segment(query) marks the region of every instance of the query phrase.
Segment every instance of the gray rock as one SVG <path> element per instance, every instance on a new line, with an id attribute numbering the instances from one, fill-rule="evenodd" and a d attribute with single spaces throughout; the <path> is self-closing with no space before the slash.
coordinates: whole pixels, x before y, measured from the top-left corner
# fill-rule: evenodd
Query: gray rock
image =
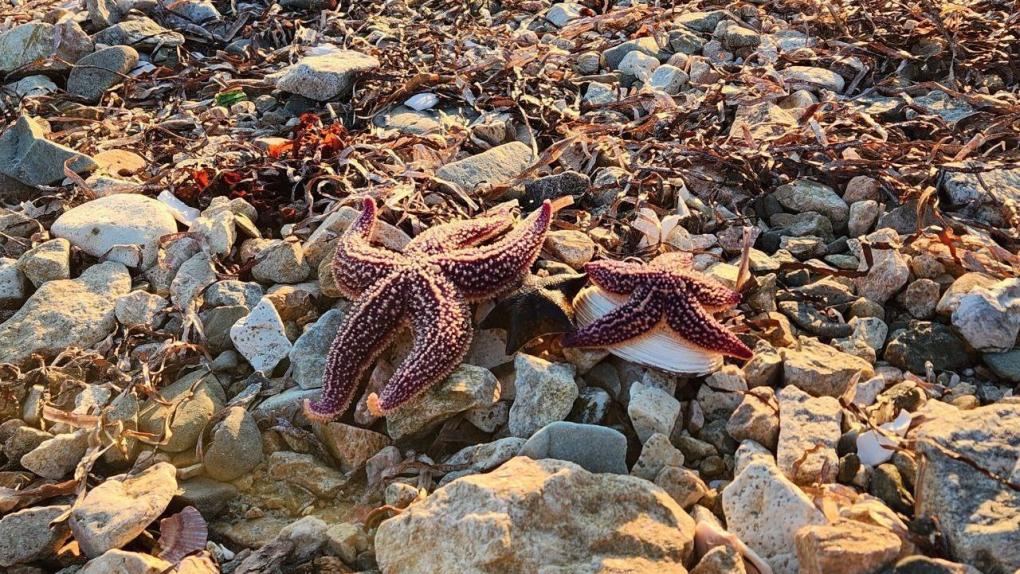
<path id="1" fill-rule="evenodd" d="M 115 313 L 119 322 L 124 325 L 141 325 L 155 328 L 162 320 L 169 303 L 165 298 L 142 290 L 136 290 L 117 299 L 115 307 Z"/>
<path id="2" fill-rule="evenodd" d="M 839 93 L 843 90 L 845 83 L 840 75 L 827 69 L 808 66 L 791 66 L 780 71 L 785 83 L 795 89 L 802 88 L 811 90 L 820 88 Z"/>
<path id="3" fill-rule="evenodd" d="M 986 288 L 978 288 L 960 298 L 958 305 L 952 316 L 952 324 L 968 343 L 977 350 L 988 352 L 1001 352 L 1013 347 L 1020 332 L 1020 279 L 1005 279 Z"/>
<path id="4" fill-rule="evenodd" d="M 318 101 L 327 101 L 347 94 L 359 74 L 377 68 L 380 64 L 376 58 L 354 50 L 335 50 L 324 54 L 306 56 L 284 70 L 275 80 L 278 89 Z"/>
<path id="5" fill-rule="evenodd" d="M 775 572 L 796 572 L 795 535 L 802 527 L 813 524 L 827 524 L 826 518 L 815 506 L 810 498 L 780 472 L 767 454 L 759 454 L 744 466 L 730 483 L 722 490 L 722 505 L 728 529 L 771 565 Z"/>
<path id="6" fill-rule="evenodd" d="M 17 267 L 17 261 L 9 258 L 0 257 L 0 309 L 15 309 L 19 308 L 29 294 L 30 283 L 21 270 Z"/>
<path id="7" fill-rule="evenodd" d="M 880 207 L 877 201 L 868 199 L 859 201 L 850 205 L 847 225 L 848 229 L 848 233 L 850 237 L 857 237 L 867 234 L 874 226 L 878 218 L 880 211 Z"/>
<path id="8" fill-rule="evenodd" d="M 263 297 L 250 313 L 236 322 L 230 329 L 230 337 L 236 348 L 256 371 L 268 374 L 288 355 L 292 347 L 282 319 L 269 297 Z"/>
<path id="9" fill-rule="evenodd" d="M 21 457 L 21 465 L 28 470 L 40 476 L 54 480 L 59 480 L 71 474 L 85 454 L 88 447 L 88 432 L 84 429 L 71 433 L 58 435 L 43 442 L 30 452 Z"/>
<path id="10" fill-rule="evenodd" d="M 21 255 L 16 265 L 37 288 L 50 280 L 70 279 L 70 243 L 64 239 L 54 239 L 40 244 Z"/>
<path id="11" fill-rule="evenodd" d="M 170 48 L 184 45 L 185 39 L 182 34 L 164 28 L 148 17 L 138 17 L 133 19 L 120 22 L 104 29 L 92 36 L 96 43 L 112 46 L 124 45 L 144 50 L 151 50 L 161 46 Z"/>
<path id="12" fill-rule="evenodd" d="M 50 523 L 69 509 L 66 505 L 29 507 L 9 514 L 0 519 L 0 566 L 6 567 L 48 558 L 54 555 L 70 535 L 66 523 L 58 523 L 51 529 Z"/>
<path id="13" fill-rule="evenodd" d="M 559 2 L 551 6 L 547 12 L 545 18 L 557 27 L 563 27 L 571 21 L 581 17 L 584 7 L 583 5 L 575 2 Z"/>
<path id="14" fill-rule="evenodd" d="M 106 91 L 123 81 L 123 77 L 131 71 L 137 63 L 139 58 L 138 52 L 130 46 L 113 46 L 95 52 L 80 59 L 71 70 L 67 82 L 67 90 L 71 93 L 79 96 L 92 103 L 98 102 Z"/>
<path id="15" fill-rule="evenodd" d="M 166 443 L 159 448 L 167 452 L 182 452 L 191 448 L 197 443 L 199 437 L 216 412 L 223 408 L 225 401 L 223 390 L 215 375 L 207 371 L 201 369 L 185 375 L 170 385 L 160 390 L 159 394 L 145 403 L 139 418 L 139 428 L 158 437 L 163 436 L 166 419 L 173 412 L 173 418 L 170 427 L 171 435 Z"/>
<path id="16" fill-rule="evenodd" d="M 201 296 L 205 289 L 216 281 L 217 276 L 208 252 L 202 251 L 197 253 L 182 264 L 175 275 L 170 285 L 170 298 L 176 308 L 181 310 L 185 310 L 201 302 Z"/>
<path id="17" fill-rule="evenodd" d="M 674 19 L 674 23 L 698 32 L 709 33 L 714 31 L 720 22 L 727 18 L 724 10 L 713 10 L 711 11 L 698 11 L 682 14 Z"/>
<path id="18" fill-rule="evenodd" d="M 9 128 L 0 135 L 0 173 L 31 186 L 49 185 L 65 179 L 64 168 L 65 162 L 73 158 L 68 167 L 77 174 L 89 171 L 96 167 L 95 162 L 89 157 L 65 146 L 48 141 L 45 136 L 48 130 L 34 119 L 26 115 L 21 115 L 13 127 Z"/>
<path id="19" fill-rule="evenodd" d="M 209 286 L 203 294 L 203 302 L 206 307 L 214 307 L 232 305 L 243 305 L 250 309 L 257 305 L 264 293 L 262 286 L 255 282 L 246 282 L 235 280 L 223 280 L 216 282 Z"/>
<path id="20" fill-rule="evenodd" d="M 660 65 L 659 60 L 653 55 L 646 54 L 638 50 L 634 50 L 627 53 L 619 63 L 616 69 L 626 78 L 632 78 L 644 82 L 648 82 L 652 74 Z"/>
<path id="21" fill-rule="evenodd" d="M 627 407 L 627 411 L 639 439 L 643 442 L 647 441 L 655 432 L 669 437 L 681 414 L 681 404 L 672 394 L 653 386 L 635 382 L 630 387 L 630 400 Z"/>
<path id="22" fill-rule="evenodd" d="M 242 305 L 230 305 L 212 308 L 199 314 L 209 350 L 215 354 L 235 348 L 230 337 L 230 331 L 236 323 L 248 315 L 249 309 Z"/>
<path id="23" fill-rule="evenodd" d="M 35 75 L 22 78 L 18 81 L 7 84 L 5 88 L 9 90 L 19 99 L 30 97 L 45 95 L 55 92 L 59 88 L 47 76 L 41 75 Z"/>
<path id="24" fill-rule="evenodd" d="M 560 173 L 542 177 L 525 183 L 525 193 L 531 205 L 537 205 L 548 199 L 554 199 L 567 196 L 579 196 L 588 190 L 591 186 L 590 178 L 586 175 L 575 171 L 565 171 Z"/>
<path id="25" fill-rule="evenodd" d="M 301 454 L 288 451 L 278 451 L 271 454 L 268 460 L 268 476 L 275 480 L 281 480 L 307 490 L 317 497 L 322 498 L 332 498 L 347 483 L 347 479 L 339 471 L 324 464 L 310 454 Z"/>
<path id="26" fill-rule="evenodd" d="M 780 137 L 797 127 L 797 120 L 789 112 L 770 102 L 766 102 L 758 104 L 738 106 L 730 132 L 731 137 L 744 139 L 745 127 L 755 140 L 768 140 Z M 691 82 L 697 83 L 697 77 L 692 66 Z M 817 211 L 809 206 L 805 206 L 805 211 Z"/>
<path id="27" fill-rule="evenodd" d="M 317 434 L 340 464 L 341 471 L 348 472 L 359 469 L 373 456 L 392 443 L 387 435 L 362 428 L 338 422 L 333 422 L 322 425 L 316 425 L 315 430 Z"/>
<path id="28" fill-rule="evenodd" d="M 170 463 L 161 462 L 135 475 L 108 479 L 88 492 L 75 506 L 69 519 L 70 528 L 83 553 L 89 557 L 97 557 L 109 550 L 122 547 L 143 532 L 146 527 L 163 513 L 177 489 L 176 470 Z"/>
<path id="29" fill-rule="evenodd" d="M 617 70 L 621 62 L 627 54 L 633 51 L 637 51 L 650 56 L 657 56 L 659 51 L 659 47 L 656 41 L 653 37 L 648 36 L 641 38 L 630 40 L 608 49 L 603 52 L 603 57 L 608 67 L 613 70 Z"/>
<path id="30" fill-rule="evenodd" d="M 3 451 L 8 460 L 19 461 L 26 454 L 30 452 L 44 442 L 53 437 L 53 434 L 28 426 L 22 425 L 13 430 L 4 442 Z"/>
<path id="31" fill-rule="evenodd" d="M 515 141 L 491 148 L 482 153 L 449 163 L 439 168 L 436 172 L 437 177 L 455 184 L 468 191 L 472 191 L 479 185 L 483 183 L 494 185 L 502 184 L 521 174 L 534 160 L 531 147 L 521 142 Z"/>
<path id="32" fill-rule="evenodd" d="M 627 444 L 626 437 L 618 431 L 607 427 L 560 421 L 556 421 L 543 427 L 533 434 L 521 448 L 518 454 L 535 460 L 546 459 L 554 459 L 572 462 L 591 472 L 604 473 L 627 474 L 626 458 Z"/>
<path id="33" fill-rule="evenodd" d="M 834 229 L 848 222 L 849 207 L 843 199 L 829 186 L 809 180 L 797 180 L 790 183 L 779 186 L 773 194 L 774 198 L 780 202 L 785 208 L 798 213 L 813 211 L 826 216 L 832 221 Z"/>
<path id="34" fill-rule="evenodd" d="M 441 482 L 442 486 L 460 477 L 489 471 L 503 464 L 518 454 L 526 443 L 526 439 L 515 437 L 506 437 L 490 443 L 485 443 L 466 447 L 457 452 L 447 460 L 445 464 L 468 465 L 467 469 L 448 473 Z"/>
<path id="35" fill-rule="evenodd" d="M 605 83 L 593 81 L 589 83 L 587 88 L 583 97 L 583 101 L 593 106 L 605 105 L 617 101 L 618 97 L 617 90 L 612 86 Z"/>
<path id="36" fill-rule="evenodd" d="M 88 348 L 107 337 L 117 327 L 114 312 L 116 298 L 129 292 L 131 280 L 126 268 L 119 263 L 108 262 L 89 267 L 78 279 L 50 281 L 44 284 L 25 302 L 21 309 L 0 326 L 0 362 L 19 363 L 34 353 L 56 353 L 70 347 Z"/>
<path id="37" fill-rule="evenodd" d="M 30 72 L 35 67 L 25 67 L 37 60 L 54 58 L 48 69 L 58 71 L 66 70 L 68 66 L 60 60 L 73 64 L 83 56 L 94 50 L 94 45 L 87 35 L 73 19 L 66 19 L 56 24 L 52 24 L 40 21 L 34 21 L 11 28 L 0 34 L 0 72 L 11 72 L 17 69 Z"/>
<path id="38" fill-rule="evenodd" d="M 433 387 L 420 397 L 394 410 L 387 418 L 387 433 L 395 440 L 416 435 L 433 427 L 457 414 L 476 408 L 490 406 L 500 399 L 499 380 L 489 370 L 471 365 L 461 365 L 442 382 Z"/>
<path id="39" fill-rule="evenodd" d="M 738 441 L 750 440 L 758 443 L 773 451 L 776 447 L 780 430 L 779 405 L 771 387 L 764 386 L 753 388 L 743 396 L 742 400 L 728 420 L 726 427 L 728 434 L 734 439 Z"/>
<path id="40" fill-rule="evenodd" d="M 612 401 L 608 392 L 598 387 L 587 387 L 580 390 L 578 398 L 575 402 L 568 417 L 570 420 L 584 424 L 599 424 L 605 419 Z"/>
<path id="41" fill-rule="evenodd" d="M 940 528 L 948 544 L 952 556 L 985 572 L 1013 572 L 1020 567 L 1020 492 L 1008 485 L 1017 483 L 1017 469 L 1020 462 L 1020 404 L 1012 402 L 991 405 L 942 417 L 922 425 L 917 431 L 917 450 L 925 459 L 917 478 L 917 516 L 938 516 Z"/>
<path id="42" fill-rule="evenodd" d="M 655 478 L 654 483 L 660 487 L 684 509 L 688 509 L 701 500 L 709 491 L 708 487 L 696 472 L 682 467 L 674 466 L 664 466 Z"/>
<path id="43" fill-rule="evenodd" d="M 931 279 L 917 279 L 909 284 L 901 296 L 901 302 L 910 315 L 917 319 L 927 319 L 933 315 L 941 294 L 940 285 Z"/>
<path id="44" fill-rule="evenodd" d="M 703 38 L 686 27 L 682 27 L 668 31 L 668 41 L 669 47 L 674 53 L 688 55 L 692 55 L 701 51 L 705 43 Z"/>
<path id="45" fill-rule="evenodd" d="M 291 375 L 300 387 L 304 389 L 320 388 L 322 384 L 322 378 L 328 351 L 345 316 L 344 312 L 338 309 L 331 309 L 325 313 L 298 338 L 289 353 L 289 358 L 291 365 Z"/>
<path id="46" fill-rule="evenodd" d="M 118 23 L 122 20 L 126 11 L 118 0 L 86 0 L 85 4 L 89 15 L 89 19 L 97 29 L 103 29 Z"/>
<path id="47" fill-rule="evenodd" d="M 929 114 L 937 115 L 947 122 L 951 127 L 961 120 L 978 112 L 965 100 L 955 98 L 940 90 L 933 90 L 923 96 L 914 98 L 913 103 L 922 108 Z M 906 109 L 905 116 L 909 119 L 913 119 L 919 115 L 915 109 Z"/>
<path id="48" fill-rule="evenodd" d="M 95 558 L 84 565 L 76 574 L 107 574 L 111 573 L 124 574 L 160 574 L 174 569 L 174 565 L 167 561 L 149 554 L 112 549 Z M 182 562 L 182 570 L 186 569 Z"/>
<path id="49" fill-rule="evenodd" d="M 652 88 L 661 90 L 670 95 L 676 95 L 680 93 L 682 87 L 687 83 L 689 78 L 686 72 L 675 66 L 667 64 L 656 68 L 649 79 L 648 84 Z"/>
<path id="50" fill-rule="evenodd" d="M 277 240 L 272 241 L 260 249 L 255 256 L 256 263 L 251 270 L 253 278 L 262 283 L 277 284 L 291 284 L 303 281 L 310 272 L 310 268 L 304 260 L 301 244 L 293 241 Z"/>
<path id="51" fill-rule="evenodd" d="M 936 306 L 936 312 L 940 315 L 952 315 L 959 305 L 960 300 L 963 296 L 972 292 L 979 287 L 989 287 L 993 285 L 997 282 L 996 278 L 986 274 L 977 272 L 968 272 L 956 278 L 943 294 Z"/>
<path id="52" fill-rule="evenodd" d="M 211 441 L 205 452 L 203 461 L 206 473 L 215 480 L 228 481 L 238 478 L 252 470 L 261 463 L 263 457 L 261 435 L 258 427 L 250 413 L 242 407 L 235 406 L 228 409 L 222 420 L 213 427 Z"/>
<path id="53" fill-rule="evenodd" d="M 859 259 L 860 263 L 859 271 L 867 271 L 866 276 L 854 278 L 858 294 L 877 303 L 884 303 L 898 293 L 901 288 L 910 280 L 909 259 L 898 248 L 883 249 L 872 247 L 871 252 L 873 263 L 869 269 L 863 246 L 858 239 L 849 239 L 848 244 L 853 255 Z M 893 229 L 883 228 L 866 236 L 866 240 L 872 244 L 888 243 L 892 246 L 898 245 L 898 235 Z"/>
<path id="54" fill-rule="evenodd" d="M 1004 215 L 1005 206 L 1020 202 L 1020 169 L 996 169 L 975 173 L 966 173 L 952 172 L 945 175 L 944 186 L 948 198 L 953 205 L 966 206 L 972 210 L 987 205 Z"/>
<path id="55" fill-rule="evenodd" d="M 667 436 L 660 433 L 653 433 L 642 447 L 641 454 L 631 470 L 630 474 L 646 480 L 653 481 L 665 467 L 683 467 L 685 460 L 684 454 L 672 444 Z"/>
<path id="56" fill-rule="evenodd" d="M 77 206 L 63 213 L 52 225 L 51 232 L 54 236 L 66 238 L 73 245 L 94 256 L 120 262 L 130 267 L 150 268 L 156 261 L 159 241 L 162 236 L 177 233 L 177 224 L 170 211 L 162 202 L 137 194 L 116 194 L 93 200 Z"/>
<path id="57" fill-rule="evenodd" d="M 1014 349 L 1001 353 L 988 353 L 983 356 L 983 360 L 988 367 L 998 376 L 1005 380 L 1015 383 L 1020 383 L 1020 349 Z"/>
<path id="58" fill-rule="evenodd" d="M 511 436 L 527 438 L 549 423 L 562 420 L 568 415 L 579 392 L 574 380 L 575 366 L 565 363 L 554 363 L 519 352 L 515 359 L 516 376 L 515 380 L 516 396 L 509 414 L 508 426 Z"/>

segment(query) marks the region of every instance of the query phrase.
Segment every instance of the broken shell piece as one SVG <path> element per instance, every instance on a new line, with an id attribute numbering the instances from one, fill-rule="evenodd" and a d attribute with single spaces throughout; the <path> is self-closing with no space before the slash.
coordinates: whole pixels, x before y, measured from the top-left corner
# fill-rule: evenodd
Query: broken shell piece
<path id="1" fill-rule="evenodd" d="M 416 111 L 422 111 L 430 109 L 437 105 L 440 99 L 433 93 L 420 93 L 411 97 L 404 102 L 405 106 Z"/>
<path id="2" fill-rule="evenodd" d="M 625 341 L 605 348 L 611 353 L 628 361 L 678 374 L 702 375 L 717 371 L 723 365 L 723 355 L 703 349 L 680 338 L 664 325 L 659 329 L 654 330 L 646 335 Z M 613 295 L 593 285 L 582 290 L 574 300 L 573 305 L 576 320 L 579 327 L 586 326 L 624 304 L 628 297 Z"/>

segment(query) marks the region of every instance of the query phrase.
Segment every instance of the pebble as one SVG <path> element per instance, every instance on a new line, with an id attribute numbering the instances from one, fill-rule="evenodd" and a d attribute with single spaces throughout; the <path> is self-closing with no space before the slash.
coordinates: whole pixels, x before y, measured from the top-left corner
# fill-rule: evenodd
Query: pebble
<path id="1" fill-rule="evenodd" d="M 848 233 L 850 237 L 859 237 L 866 234 L 871 231 L 875 224 L 880 213 L 880 205 L 874 200 L 866 199 L 851 204 L 849 208 L 848 221 L 847 225 L 848 229 Z"/>
<path id="2" fill-rule="evenodd" d="M 85 454 L 88 447 L 88 432 L 84 429 L 71 433 L 57 435 L 43 442 L 30 452 L 21 457 L 20 462 L 24 468 L 44 478 L 58 480 L 73 473 L 75 469 Z"/>
<path id="3" fill-rule="evenodd" d="M 771 387 L 763 386 L 754 388 L 747 392 L 729 418 L 726 425 L 726 429 L 730 436 L 737 441 L 751 440 L 775 451 L 780 431 L 779 404 Z"/>
<path id="4" fill-rule="evenodd" d="M 200 369 L 182 376 L 171 384 L 161 389 L 158 394 L 147 401 L 142 408 L 138 424 L 140 429 L 157 437 L 163 437 L 167 417 L 173 412 L 173 419 L 170 429 L 172 434 L 160 448 L 167 452 L 184 452 L 194 447 L 205 428 L 215 414 L 223 408 L 226 401 L 223 389 L 215 375 L 204 369 Z"/>
<path id="5" fill-rule="evenodd" d="M 853 376 L 859 373 L 861 378 L 869 378 L 875 373 L 872 365 L 866 361 L 809 338 L 799 338 L 800 349 L 785 348 L 780 351 L 784 361 L 783 368 L 783 376 L 785 384 L 795 386 L 815 396 L 840 397 L 847 389 Z"/>
<path id="6" fill-rule="evenodd" d="M 445 164 L 436 171 L 436 176 L 445 181 L 455 184 L 469 192 L 482 184 L 496 185 L 504 183 L 521 174 L 534 160 L 531 147 L 519 141 L 515 141 L 491 148 L 481 153 L 460 160 Z"/>
<path id="7" fill-rule="evenodd" d="M 535 460 L 554 459 L 572 462 L 593 473 L 627 474 L 626 458 L 627 448 L 627 438 L 618 431 L 607 427 L 561 421 L 555 421 L 543 427 L 533 434 L 521 448 L 518 454 Z"/>
<path id="8" fill-rule="evenodd" d="M 310 272 L 310 268 L 304 259 L 301 245 L 297 242 L 281 240 L 271 240 L 260 248 L 255 256 L 256 263 L 251 269 L 252 277 L 261 283 L 274 284 L 289 284 L 298 283 L 306 279 Z"/>
<path id="9" fill-rule="evenodd" d="M 551 257 L 566 264 L 575 269 L 580 269 L 593 258 L 596 251 L 596 245 L 588 235 L 583 232 L 575 230 L 557 230 L 548 233 L 543 248 Z"/>
<path id="10" fill-rule="evenodd" d="M 832 397 L 813 397 L 793 386 L 787 386 L 776 393 L 779 409 L 780 427 L 777 446 L 777 465 L 790 479 L 799 484 L 828 483 L 834 482 L 838 468 L 838 460 L 835 449 L 841 435 L 842 409 L 838 401 Z"/>
<path id="11" fill-rule="evenodd" d="M 360 74 L 377 68 L 380 64 L 376 58 L 360 52 L 351 50 L 323 50 L 321 46 L 316 49 L 323 53 L 305 56 L 281 72 L 275 80 L 277 89 L 296 94 L 316 101 L 328 101 L 347 94 L 351 89 L 356 78 Z"/>
<path id="12" fill-rule="evenodd" d="M 118 298 L 115 304 L 115 312 L 118 322 L 125 326 L 139 325 L 154 328 L 161 322 L 169 303 L 164 297 L 141 290 L 136 290 Z"/>
<path id="13" fill-rule="evenodd" d="M 77 574 L 105 574 L 109 573 L 126 574 L 160 574 L 174 568 L 173 564 L 154 556 L 137 552 L 129 552 L 116 549 L 112 549 L 89 561 L 79 570 Z"/>
<path id="14" fill-rule="evenodd" d="M 894 531 L 872 524 L 849 520 L 840 520 L 828 525 L 809 525 L 796 534 L 796 549 L 801 574 L 864 574 L 881 571 L 893 565 L 906 549 L 905 544 Z"/>
<path id="15" fill-rule="evenodd" d="M 988 352 L 1003 352 L 1013 347 L 1020 332 L 1020 279 L 1005 279 L 986 288 L 978 288 L 960 297 L 959 302 L 951 317 L 953 325 L 970 346 L 979 351 Z"/>
<path id="16" fill-rule="evenodd" d="M 50 523 L 67 511 L 71 507 L 64 505 L 52 505 L 27 508 L 7 514 L 0 521 L 0 567 L 7 567 L 49 558 L 54 555 L 70 535 L 66 523 L 58 523 L 51 528 Z"/>
<path id="17" fill-rule="evenodd" d="M 852 239 L 848 242 L 852 253 L 861 261 L 859 271 L 866 271 L 867 275 L 855 279 L 858 294 L 866 298 L 881 304 L 891 298 L 908 282 L 910 274 L 909 258 L 896 249 L 887 249 L 871 248 L 873 263 L 869 268 L 860 240 Z M 873 244 L 887 243 L 895 245 L 899 241 L 897 233 L 891 229 L 881 229 L 864 237 L 867 241 Z"/>
<path id="18" fill-rule="evenodd" d="M 292 484 L 305 489 L 317 497 L 327 499 L 332 497 L 348 482 L 343 474 L 321 462 L 313 456 L 308 454 L 302 454 L 286 451 L 277 451 L 270 455 L 267 462 L 267 474 L 270 478 Z"/>
<path id="19" fill-rule="evenodd" d="M 34 21 L 11 27 L 0 33 L 0 72 L 8 73 L 18 70 L 24 72 L 33 71 L 37 67 L 29 65 L 36 61 L 48 59 L 55 55 L 58 59 L 48 69 L 55 71 L 67 70 L 68 65 L 63 62 L 72 64 L 94 50 L 94 45 L 90 38 L 73 19 L 66 19 L 56 24 L 40 21 Z"/>
<path id="20" fill-rule="evenodd" d="M 348 472 L 361 468 L 374 455 L 391 444 L 391 439 L 387 435 L 340 422 L 333 422 L 315 426 L 316 433 L 340 464 L 341 471 Z"/>
<path id="21" fill-rule="evenodd" d="M 615 70 L 619 69 L 620 64 L 626 55 L 634 51 L 638 51 L 649 56 L 656 56 L 659 51 L 659 45 L 653 37 L 648 36 L 626 41 L 604 51 L 602 56 L 608 68 Z"/>
<path id="22" fill-rule="evenodd" d="M 85 173 L 97 167 L 93 159 L 70 148 L 50 141 L 46 137 L 48 130 L 46 126 L 30 116 L 22 114 L 13 126 L 0 134 L 0 173 L 30 186 L 50 185 L 61 181 L 65 178 L 64 165 L 69 161 L 68 167 L 75 173 Z M 55 222 L 50 231 L 59 237 Z M 6 34 L 0 37 L 0 48 L 2 48 Z M 1 55 L 5 51 L 0 49 Z"/>
<path id="23" fill-rule="evenodd" d="M 920 321 L 913 321 L 905 328 L 892 333 L 884 353 L 884 359 L 894 366 L 922 375 L 926 373 L 925 364 L 930 361 L 936 371 L 958 371 L 974 363 L 974 358 L 968 351 L 963 341 L 948 327 L 939 323 Z"/>
<path id="24" fill-rule="evenodd" d="M 288 355 L 291 365 L 291 376 L 301 389 L 321 388 L 327 353 L 345 317 L 345 313 L 338 309 L 330 309 L 316 320 L 295 342 Z"/>
<path id="25" fill-rule="evenodd" d="M 777 187 L 773 195 L 785 208 L 798 213 L 810 211 L 817 212 L 829 218 L 836 227 L 846 224 L 849 214 L 849 208 L 845 201 L 829 186 L 809 180 L 798 180 Z"/>
<path id="26" fill-rule="evenodd" d="M 683 467 L 685 460 L 684 454 L 671 443 L 668 436 L 660 433 L 653 433 L 642 447 L 641 453 L 631 470 L 630 474 L 653 482 L 664 467 Z"/>
<path id="27" fill-rule="evenodd" d="M 212 428 L 211 441 L 204 454 L 203 460 L 206 473 L 215 480 L 224 481 L 234 480 L 251 471 L 260 464 L 263 458 L 263 443 L 259 429 L 250 413 L 242 407 L 235 406 L 227 409 L 221 420 Z"/>
<path id="28" fill-rule="evenodd" d="M 126 45 L 144 51 L 150 51 L 160 46 L 170 48 L 184 45 L 185 39 L 182 34 L 164 28 L 148 17 L 141 16 L 126 20 L 105 28 L 94 35 L 93 40 L 98 44 L 113 46 Z"/>

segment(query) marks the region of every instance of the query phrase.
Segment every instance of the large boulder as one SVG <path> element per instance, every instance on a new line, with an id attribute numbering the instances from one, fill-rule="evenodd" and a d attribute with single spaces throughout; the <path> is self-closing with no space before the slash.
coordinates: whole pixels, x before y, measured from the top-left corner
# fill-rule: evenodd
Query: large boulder
<path id="1" fill-rule="evenodd" d="M 548 459 L 537 461 L 518 456 L 490 473 L 463 477 L 435 491 L 423 502 L 411 506 L 403 513 L 381 524 L 376 537 L 377 559 L 383 574 L 448 573 L 500 573 L 569 572 L 573 574 L 646 574 L 686 573 L 685 565 L 693 551 L 694 520 L 661 489 L 640 478 L 611 474 L 592 474 L 572 463 Z"/>
<path id="2" fill-rule="evenodd" d="M 1020 470 L 1020 402 L 1004 402 L 944 416 L 922 425 L 916 434 L 918 452 L 924 457 L 917 478 L 917 515 L 936 517 L 954 558 L 988 573 L 1012 573 L 1020 568 Z"/>
<path id="3" fill-rule="evenodd" d="M 78 279 L 49 281 L 40 287 L 10 319 L 0 325 L 0 362 L 19 363 L 35 353 L 56 353 L 68 347 L 88 348 L 107 337 L 116 328 L 115 307 L 116 299 L 130 291 L 131 280 L 127 270 L 121 263 L 107 262 L 88 268 Z"/>

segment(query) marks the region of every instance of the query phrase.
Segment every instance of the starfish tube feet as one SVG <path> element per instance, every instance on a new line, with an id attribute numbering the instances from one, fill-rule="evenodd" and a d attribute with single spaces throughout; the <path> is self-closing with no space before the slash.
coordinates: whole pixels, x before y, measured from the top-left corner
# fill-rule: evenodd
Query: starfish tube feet
<path id="1" fill-rule="evenodd" d="M 366 293 L 366 297 L 354 308 L 342 325 L 329 351 L 323 377 L 323 390 L 318 400 L 305 402 L 305 412 L 310 419 L 323 422 L 333 420 L 344 412 L 353 401 L 364 373 L 389 342 L 393 333 L 401 323 L 404 312 L 404 293 L 407 282 L 397 275 L 390 280 L 382 282 Z"/>
<path id="2" fill-rule="evenodd" d="M 675 299 L 666 311 L 667 324 L 683 338 L 700 347 L 716 352 L 746 360 L 752 358 L 753 352 L 744 343 L 710 315 L 689 299 L 680 297 Z"/>
<path id="3" fill-rule="evenodd" d="M 376 225 L 377 209 L 373 200 L 367 197 L 363 203 L 363 211 L 359 216 L 344 232 L 339 239 L 332 266 L 333 276 L 338 288 L 348 297 L 356 297 L 396 268 L 400 256 L 385 249 L 373 246 L 370 241 Z"/>
<path id="4" fill-rule="evenodd" d="M 640 286 L 628 302 L 583 328 L 564 336 L 562 343 L 564 347 L 600 347 L 614 345 L 643 335 L 650 331 L 660 322 L 663 312 L 661 301 L 656 298 L 652 289 Z"/>
<path id="5" fill-rule="evenodd" d="M 517 285 L 539 254 L 552 220 L 552 205 L 547 200 L 541 207 L 526 218 L 521 224 L 495 243 L 471 249 L 436 256 L 434 260 L 444 273 L 458 288 L 461 294 L 470 300 L 480 300 L 496 296 Z"/>

